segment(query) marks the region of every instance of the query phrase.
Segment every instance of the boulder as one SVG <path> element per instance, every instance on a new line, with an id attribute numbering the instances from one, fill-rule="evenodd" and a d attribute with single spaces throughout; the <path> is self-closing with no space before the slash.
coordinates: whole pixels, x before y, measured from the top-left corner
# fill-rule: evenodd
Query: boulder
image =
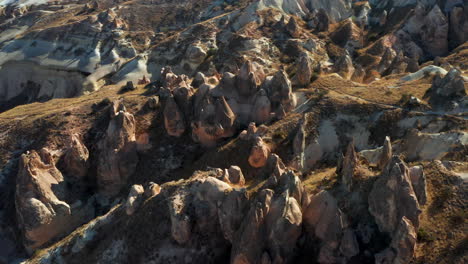
<path id="1" fill-rule="evenodd" d="M 136 88 L 133 83 L 132 81 L 128 81 L 126 84 L 126 85 L 123 86 L 121 90 L 124 91 L 132 91 L 136 89 Z"/>
<path id="2" fill-rule="evenodd" d="M 302 214 L 300 201 L 297 200 L 290 194 L 283 192 L 280 196 L 274 199 L 271 204 L 270 210 L 266 218 L 266 225 L 267 233 L 265 238 L 268 240 L 267 244 L 271 258 L 274 263 L 285 263 L 288 259 L 292 259 L 293 253 L 296 247 L 296 243 L 302 232 Z"/>
<path id="3" fill-rule="evenodd" d="M 265 166 L 270 153 L 270 150 L 268 146 L 264 142 L 260 136 L 255 139 L 255 143 L 252 148 L 249 156 L 248 161 L 251 166 L 255 168 L 260 168 Z"/>
<path id="4" fill-rule="evenodd" d="M 394 155 L 381 174 L 375 182 L 368 198 L 369 204 L 369 211 L 375 219 L 380 231 L 392 234 L 396 231 L 400 221 L 403 217 L 408 218 L 417 229 L 419 225 L 419 215 L 421 212 L 417 198 L 412 186 L 408 168 L 402 160 Z"/>
<path id="5" fill-rule="evenodd" d="M 157 195 L 161 192 L 161 186 L 153 182 L 148 182 L 150 183 L 146 186 L 144 194 L 144 197 L 147 198 L 153 197 Z"/>
<path id="6" fill-rule="evenodd" d="M 129 177 L 133 174 L 136 168 L 138 161 L 136 137 L 135 133 L 136 129 L 135 119 L 133 115 L 123 110 L 115 113 L 115 115 L 110 121 L 104 137 L 98 144 L 99 153 L 97 171 L 97 183 L 100 192 L 107 196 L 115 196 L 127 182 Z"/>
<path id="7" fill-rule="evenodd" d="M 166 132 L 171 136 L 176 137 L 180 137 L 185 131 L 185 122 L 183 114 L 174 99 L 171 95 L 166 101 L 166 103 L 163 114 L 164 116 L 164 121 Z"/>
<path id="8" fill-rule="evenodd" d="M 125 210 L 127 215 L 132 215 L 139 206 L 141 204 L 143 195 L 145 191 L 142 185 L 133 185 L 131 188 L 127 198 L 127 200 L 125 204 Z"/>
<path id="9" fill-rule="evenodd" d="M 289 171 L 282 174 L 273 190 L 269 189 L 264 189 L 260 191 L 255 199 L 251 201 L 248 213 L 244 215 L 242 223 L 239 228 L 233 241 L 231 256 L 231 263 L 260 263 L 264 262 L 279 263 L 290 263 L 294 256 L 298 240 L 302 232 L 302 209 L 308 200 L 304 192 L 304 188 L 298 177 Z M 268 252 L 266 256 L 265 251 Z"/>
<path id="10" fill-rule="evenodd" d="M 63 221 L 71 216 L 71 211 L 70 206 L 58 197 L 64 198 L 65 192 L 64 180 L 62 174 L 55 166 L 42 159 L 38 152 L 32 151 L 21 156 L 19 163 L 15 196 L 15 201 L 19 228 L 23 231 L 24 237 L 24 244 L 27 250 L 31 251 L 44 245 L 52 239 L 62 234 L 66 230 L 59 224 L 67 224 Z M 51 187 L 56 186 L 57 195 Z"/>
<path id="11" fill-rule="evenodd" d="M 186 52 L 186 56 L 185 56 L 189 62 L 194 64 L 197 65 L 202 64 L 205 59 L 207 55 L 207 54 L 203 48 L 199 46 L 195 45 L 191 45 L 187 48 Z"/>
<path id="12" fill-rule="evenodd" d="M 236 166 L 231 166 L 228 170 L 229 178 L 228 178 L 231 183 L 242 186 L 245 185 L 245 180 L 244 176 L 240 167 Z"/>

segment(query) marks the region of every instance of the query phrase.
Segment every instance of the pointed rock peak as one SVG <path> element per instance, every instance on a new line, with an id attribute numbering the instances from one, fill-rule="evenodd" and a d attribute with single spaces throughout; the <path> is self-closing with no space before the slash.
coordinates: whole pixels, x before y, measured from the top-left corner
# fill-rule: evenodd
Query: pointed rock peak
<path id="1" fill-rule="evenodd" d="M 358 159 L 356 151 L 355 152 L 354 140 L 351 140 L 347 147 L 346 153 L 342 162 L 341 175 L 341 181 L 348 191 L 352 191 L 351 190 L 353 183 L 353 179 L 358 162 Z"/>
<path id="2" fill-rule="evenodd" d="M 109 109 L 109 115 L 112 119 L 113 118 L 121 111 L 126 112 L 126 108 L 123 102 L 123 100 L 116 100 L 114 101 L 113 101 Z"/>
<path id="3" fill-rule="evenodd" d="M 303 54 L 299 59 L 297 66 L 296 77 L 297 79 L 297 83 L 302 86 L 308 86 L 310 83 L 313 73 L 313 64 L 312 60 L 307 54 Z"/>
<path id="4" fill-rule="evenodd" d="M 377 164 L 379 169 L 383 170 L 386 166 L 392 157 L 393 153 L 392 151 L 392 147 L 390 137 L 387 136 L 384 141 L 382 152 L 378 164 Z"/>
<path id="5" fill-rule="evenodd" d="M 183 115 L 183 114 L 176 103 L 173 96 L 169 96 L 171 97 L 167 98 L 166 103 L 164 110 L 164 115 L 165 127 L 167 132 L 170 136 L 179 137 L 185 132 L 185 121 Z"/>
<path id="6" fill-rule="evenodd" d="M 216 100 L 215 106 L 216 108 L 216 119 L 217 123 L 221 124 L 221 125 L 224 129 L 228 129 L 232 127 L 234 124 L 236 117 L 235 113 L 234 113 L 229 105 L 225 99 L 224 95 Z"/>
<path id="7" fill-rule="evenodd" d="M 254 68 L 252 62 L 249 60 L 247 60 L 241 67 L 239 70 L 238 76 L 245 79 L 249 76 L 249 74 L 253 72 Z"/>
<path id="8" fill-rule="evenodd" d="M 386 232 L 393 234 L 397 229 L 400 219 L 404 216 L 411 220 L 416 229 L 419 225 L 419 215 L 421 212 L 417 198 L 412 186 L 407 165 L 397 156 L 393 156 L 382 173 L 375 182 L 369 196 L 369 211 L 374 217 L 381 232 Z"/>
<path id="9" fill-rule="evenodd" d="M 289 33 L 291 37 L 295 38 L 299 38 L 301 34 L 299 25 L 298 24 L 295 17 L 291 17 L 289 20 L 288 24 L 286 25 L 286 29 L 288 33 Z"/>
<path id="10" fill-rule="evenodd" d="M 68 176 L 71 176 L 77 179 L 80 179 L 86 176 L 89 165 L 88 160 L 89 156 L 89 152 L 88 150 L 81 140 L 78 134 L 71 134 L 69 145 L 63 157 L 62 162 L 65 174 Z"/>

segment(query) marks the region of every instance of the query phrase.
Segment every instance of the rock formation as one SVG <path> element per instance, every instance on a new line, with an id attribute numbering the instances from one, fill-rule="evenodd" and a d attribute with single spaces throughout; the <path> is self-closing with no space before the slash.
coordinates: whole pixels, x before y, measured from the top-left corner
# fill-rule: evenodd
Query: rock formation
<path id="1" fill-rule="evenodd" d="M 22 155 L 20 159 L 16 185 L 15 200 L 16 210 L 19 226 L 23 236 L 23 244 L 29 253 L 38 248 L 46 246 L 50 241 L 64 236 L 83 223 L 94 217 L 94 209 L 87 205 L 70 205 L 64 200 L 70 200 L 64 177 L 61 173 L 55 166 L 54 161 L 47 149 L 41 149 L 39 152 L 33 151 Z"/>
<path id="2" fill-rule="evenodd" d="M 165 127 L 167 132 L 170 136 L 179 137 L 185 132 L 185 122 L 183 114 L 176 103 L 173 97 L 172 96 L 168 98 L 167 98 L 164 110 L 164 121 Z"/>
<path id="3" fill-rule="evenodd" d="M 62 167 L 64 168 L 64 173 L 79 180 L 83 179 L 86 175 L 88 171 L 89 165 L 89 152 L 85 145 L 83 144 L 81 140 L 77 134 L 73 134 L 70 138 L 70 144 L 64 154 Z"/>
<path id="4" fill-rule="evenodd" d="M 389 137 L 387 136 L 385 139 L 380 157 L 378 162 L 377 165 L 380 170 L 383 170 L 391 159 L 393 154 L 392 149 L 391 141 Z"/>
<path id="5" fill-rule="evenodd" d="M 419 225 L 419 215 L 421 212 L 420 206 L 412 185 L 408 169 L 405 163 L 394 155 L 375 183 L 369 196 L 369 211 L 374 216 L 380 231 L 392 234 L 396 231 L 400 221 L 404 217 L 408 218 L 416 229 Z"/>
<path id="6" fill-rule="evenodd" d="M 127 200 L 125 204 L 125 210 L 127 215 L 132 215 L 139 206 L 142 201 L 142 197 L 145 191 L 142 185 L 133 185 L 130 189 L 130 191 L 128 195 Z"/>
<path id="7" fill-rule="evenodd" d="M 460 71 L 456 69 L 451 69 L 442 79 L 438 74 L 434 79 L 431 88 L 426 92 L 425 97 L 429 97 L 429 101 L 432 106 L 437 108 L 442 107 L 449 105 L 451 101 L 456 101 L 467 95 L 465 90 L 464 81 Z"/>
<path id="8" fill-rule="evenodd" d="M 355 71 L 351 57 L 348 55 L 346 55 L 342 57 L 338 59 L 338 60 L 335 64 L 335 71 L 341 76 L 345 79 L 351 79 Z"/>
<path id="9" fill-rule="evenodd" d="M 418 201 L 420 205 L 425 205 L 427 200 L 426 179 L 422 166 L 414 166 L 409 169 L 409 174 L 413 188 L 417 197 Z"/>
<path id="10" fill-rule="evenodd" d="M 355 150 L 354 143 L 353 139 L 348 145 L 347 148 L 346 153 L 344 157 L 339 166 L 339 173 L 341 177 L 340 179 L 342 184 L 343 184 L 348 191 L 351 191 L 353 184 L 353 180 L 355 172 L 355 170 L 358 164 L 358 159 L 357 154 Z"/>
<path id="11" fill-rule="evenodd" d="M 113 110 L 118 109 L 122 110 L 115 112 L 108 125 L 105 136 L 98 144 L 99 152 L 99 161 L 97 171 L 97 183 L 99 188 L 102 193 L 108 196 L 115 196 L 127 182 L 128 178 L 134 173 L 138 160 L 136 140 L 135 134 L 136 130 L 136 126 L 134 116 L 125 110 L 122 102 L 113 102 Z"/>
<path id="12" fill-rule="evenodd" d="M 300 57 L 297 65 L 296 74 L 296 78 L 298 85 L 306 87 L 310 84 L 313 72 L 314 72 L 312 61 L 305 53 L 304 55 Z"/>
<path id="13" fill-rule="evenodd" d="M 309 228 L 309 233 L 312 237 L 316 237 L 321 241 L 318 262 L 321 263 L 335 263 L 343 261 L 350 258 L 359 253 L 359 247 L 355 235 L 352 230 L 348 228 L 348 222 L 347 217 L 338 207 L 337 202 L 333 196 L 327 191 L 321 191 L 321 192 L 312 197 L 309 205 L 304 214 L 304 221 Z"/>
<path id="14" fill-rule="evenodd" d="M 248 159 L 250 165 L 255 168 L 260 168 L 265 166 L 270 153 L 270 149 L 262 139 L 261 137 L 257 137 L 254 144 L 251 149 L 249 158 Z"/>

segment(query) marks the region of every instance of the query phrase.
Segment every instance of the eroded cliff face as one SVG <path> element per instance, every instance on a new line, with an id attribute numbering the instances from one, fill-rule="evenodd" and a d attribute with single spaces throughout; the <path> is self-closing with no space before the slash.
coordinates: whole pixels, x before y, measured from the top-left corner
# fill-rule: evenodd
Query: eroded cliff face
<path id="1" fill-rule="evenodd" d="M 463 213 L 466 203 L 467 109 L 466 2 L 457 1 L 288 1 L 272 0 L 250 1 L 106 1 L 32 3 L 23 1 L 0 8 L 0 245 L 0 262 L 53 263 L 350 263 L 463 263 L 465 238 Z"/>
<path id="2" fill-rule="evenodd" d="M 24 61 L 11 61 L 3 64 L 0 70 L 0 77 L 1 81 L 0 88 L 0 99 L 2 111 L 6 110 L 20 104 L 25 104 L 38 101 L 44 102 L 53 98 L 67 98 L 79 96 L 86 92 L 90 92 L 95 89 L 94 85 L 86 80 L 86 74 L 81 72 L 63 69 L 54 69 L 50 67 L 37 65 L 36 63 Z"/>

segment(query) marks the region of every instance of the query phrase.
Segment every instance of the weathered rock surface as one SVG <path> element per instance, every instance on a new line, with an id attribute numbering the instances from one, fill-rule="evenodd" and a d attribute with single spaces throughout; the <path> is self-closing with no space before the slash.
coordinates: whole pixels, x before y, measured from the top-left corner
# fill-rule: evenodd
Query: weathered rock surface
<path id="1" fill-rule="evenodd" d="M 87 148 L 83 143 L 77 134 L 73 134 L 70 138 L 70 144 L 64 154 L 62 161 L 63 161 L 64 173 L 79 180 L 79 179 L 83 179 L 86 175 L 88 171 L 89 165 L 88 158 L 89 160 L 89 152 Z"/>
<path id="2" fill-rule="evenodd" d="M 255 140 L 255 144 L 253 145 L 248 158 L 249 163 L 252 167 L 256 168 L 260 168 L 265 166 L 270 153 L 270 150 L 268 146 L 264 142 L 261 137 L 257 137 Z"/>
<path id="3" fill-rule="evenodd" d="M 429 97 L 429 103 L 435 107 L 443 107 L 449 105 L 451 101 L 460 99 L 467 95 L 465 90 L 464 81 L 460 71 L 456 69 L 452 69 L 442 79 L 440 76 L 436 76 L 433 81 L 431 88 L 426 92 L 425 97 Z"/>
<path id="4" fill-rule="evenodd" d="M 375 255 L 376 263 L 380 264 L 391 263 L 409 263 L 413 258 L 415 250 L 417 238 L 415 229 L 413 225 L 410 220 L 405 217 L 403 217 L 400 222 L 391 243 L 390 247 L 379 253 Z"/>
<path id="5" fill-rule="evenodd" d="M 382 152 L 377 165 L 380 170 L 383 170 L 391 159 L 393 154 L 392 149 L 391 141 L 389 137 L 387 136 L 385 139 L 382 150 Z"/>
<path id="6" fill-rule="evenodd" d="M 419 225 L 419 215 L 421 211 L 417 198 L 412 186 L 408 168 L 405 163 L 395 156 L 390 161 L 375 183 L 369 196 L 369 211 L 374 217 L 378 226 L 380 231 L 387 232 L 391 234 L 395 233 L 398 227 L 400 220 L 404 217 L 408 218 L 416 229 Z"/>
<path id="7" fill-rule="evenodd" d="M 409 169 L 409 174 L 413 188 L 418 199 L 419 204 L 421 205 L 425 205 L 427 200 L 426 178 L 422 166 L 414 166 Z"/>
<path id="8" fill-rule="evenodd" d="M 314 72 L 312 59 L 307 55 L 305 54 L 301 56 L 298 62 L 296 72 L 296 76 L 297 84 L 301 86 L 307 87 L 310 84 L 313 73 Z"/>
<path id="9" fill-rule="evenodd" d="M 167 97 L 166 104 L 164 110 L 164 121 L 165 127 L 167 132 L 170 136 L 179 137 L 185 132 L 185 122 L 183 114 L 176 103 L 173 97 L 172 96 L 168 98 Z"/>
<path id="10" fill-rule="evenodd" d="M 19 227 L 23 235 L 23 243 L 28 252 L 31 253 L 36 249 L 46 246 L 48 242 L 54 239 L 60 238 L 66 235 L 79 225 L 94 217 L 94 210 L 87 205 L 75 206 L 71 206 L 64 201 L 69 198 L 64 179 L 60 171 L 56 168 L 48 150 L 43 149 L 39 152 L 33 151 L 22 155 L 20 160 L 16 186 L 15 201 Z"/>
<path id="11" fill-rule="evenodd" d="M 142 201 L 142 198 L 145 191 L 142 185 L 133 185 L 130 189 L 130 191 L 128 195 L 127 200 L 125 204 L 125 210 L 127 215 L 132 215 L 139 206 Z"/>
<path id="12" fill-rule="evenodd" d="M 353 184 L 353 180 L 355 172 L 356 167 L 357 169 L 358 162 L 358 158 L 357 154 L 355 150 L 354 141 L 352 140 L 348 145 L 344 158 L 340 167 L 340 171 L 339 171 L 341 178 L 340 177 L 341 182 L 345 187 L 348 191 L 351 191 Z"/>
<path id="13" fill-rule="evenodd" d="M 134 173 L 138 160 L 137 147 L 135 134 L 136 130 L 135 120 L 133 115 L 125 111 L 124 106 L 116 107 L 116 105 L 124 105 L 120 102 L 115 102 L 112 109 L 124 109 L 114 113 L 114 117 L 110 121 L 105 136 L 98 144 L 99 152 L 99 161 L 97 171 L 97 182 L 100 192 L 108 196 L 115 196 L 127 182 L 128 178 Z"/>
<path id="14" fill-rule="evenodd" d="M 348 228 L 348 222 L 347 217 L 338 207 L 336 199 L 327 191 L 322 191 L 312 197 L 309 205 L 304 213 L 304 221 L 309 230 L 309 234 L 313 237 L 317 237 L 321 242 L 318 260 L 319 263 L 337 263 L 353 256 L 359 253 L 359 247 L 354 232 Z"/>

